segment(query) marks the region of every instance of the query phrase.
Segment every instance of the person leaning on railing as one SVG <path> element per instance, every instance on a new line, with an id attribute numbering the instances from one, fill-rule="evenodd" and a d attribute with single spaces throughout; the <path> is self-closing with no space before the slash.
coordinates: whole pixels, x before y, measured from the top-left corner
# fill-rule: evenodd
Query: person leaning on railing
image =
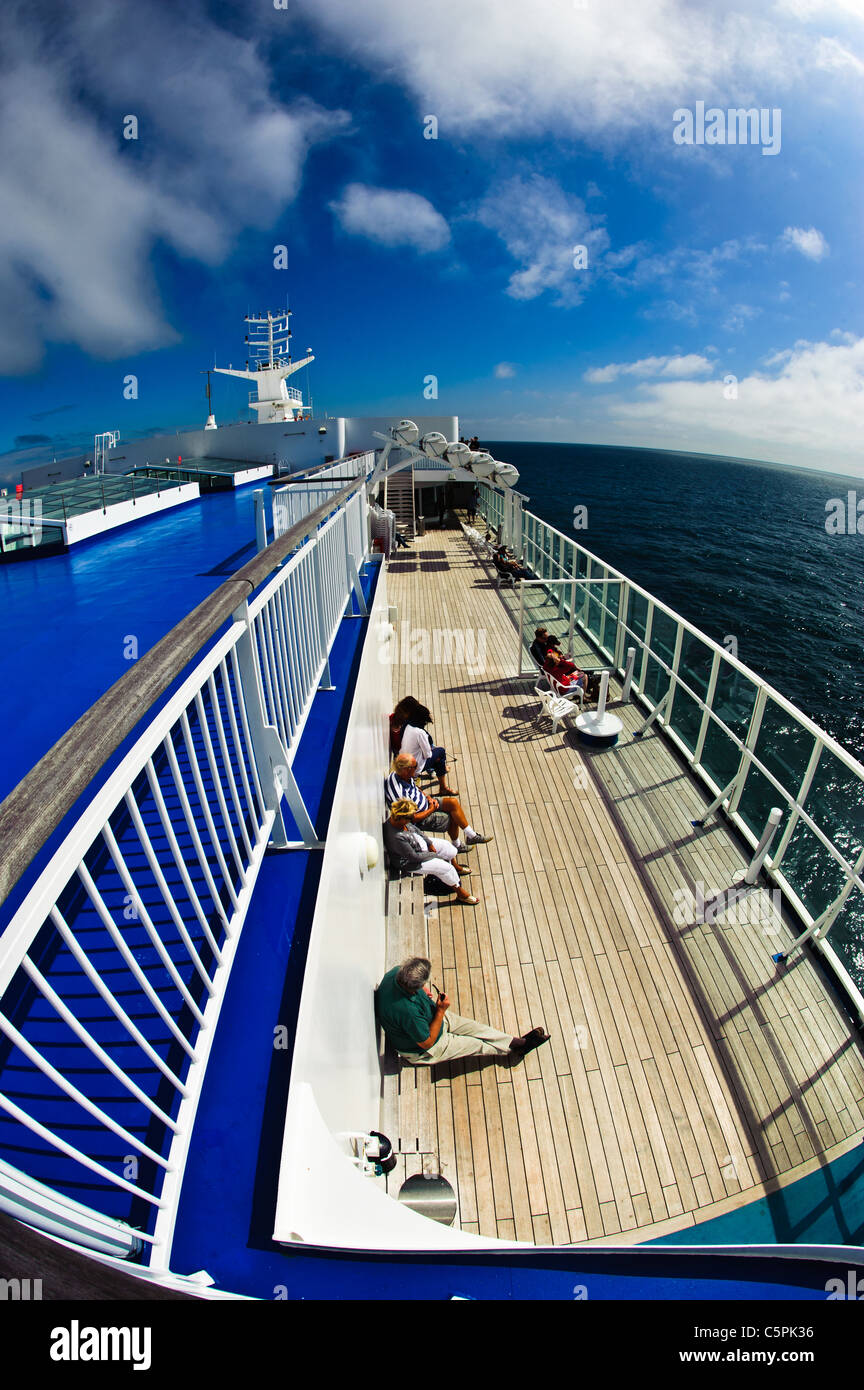
<path id="1" fill-rule="evenodd" d="M 456 863 L 457 848 L 448 841 L 424 835 L 411 823 L 415 812 L 414 803 L 406 799 L 399 799 L 392 804 L 388 821 L 384 824 L 384 843 L 393 873 L 433 875 L 448 888 L 455 891 L 458 900 L 466 905 L 475 906 L 480 901 L 461 886 L 460 879 L 472 871 Z"/>
<path id="2" fill-rule="evenodd" d="M 469 823 L 459 800 L 454 796 L 428 799 L 414 780 L 417 764 L 416 759 L 406 754 L 399 753 L 393 760 L 390 774 L 385 780 L 385 798 L 389 809 L 396 801 L 404 798 L 412 802 L 415 808 L 413 822 L 424 832 L 446 830 L 457 843 L 457 850 L 466 850 L 477 844 L 488 843 L 493 837 L 480 835 Z M 463 831 L 463 840 L 459 840 L 459 831 Z"/>
<path id="3" fill-rule="evenodd" d="M 450 999 L 439 991 L 436 1003 L 428 985 L 431 968 L 429 960 L 424 958 L 410 958 L 384 975 L 375 994 L 375 1011 L 388 1041 L 403 1059 L 413 1065 L 428 1065 L 469 1056 L 506 1056 L 512 1054 L 518 1059 L 548 1041 L 550 1036 L 543 1027 L 534 1027 L 526 1035 L 514 1037 L 488 1025 L 450 1013 Z"/>

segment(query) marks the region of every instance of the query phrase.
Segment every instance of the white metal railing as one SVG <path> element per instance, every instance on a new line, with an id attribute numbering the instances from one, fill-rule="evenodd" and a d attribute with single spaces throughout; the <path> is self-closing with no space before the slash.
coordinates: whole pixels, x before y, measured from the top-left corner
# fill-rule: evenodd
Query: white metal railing
<path id="1" fill-rule="evenodd" d="M 336 486 L 348 482 L 354 478 L 367 478 L 374 468 L 375 452 L 369 451 L 362 454 L 342 459 L 273 491 L 273 524 L 274 536 L 278 537 L 317 507 L 332 497 Z"/>
<path id="2" fill-rule="evenodd" d="M 232 962 L 267 844 L 288 844 L 281 799 L 286 799 L 306 846 L 319 844 L 291 770 L 303 724 L 320 683 L 329 684 L 328 651 L 353 595 L 365 613 L 358 571 L 365 558 L 365 490 L 361 481 L 356 492 L 295 551 L 248 604 L 244 602 L 225 631 L 146 728 L 77 821 L 27 894 L 0 938 L 0 1057 L 16 1055 L 22 1087 L 0 1096 L 15 1147 L 37 1155 L 28 1173 L 0 1160 L 0 1208 L 17 1214 L 27 1205 L 32 1223 L 102 1252 L 133 1254 L 147 1244 L 152 1268 L 167 1268 L 185 1162 L 206 1066 Z M 85 1180 L 99 1192 L 90 1208 L 73 1201 L 63 1189 Z M 139 1227 L 117 1211 L 142 1213 Z M 62 953 L 62 970 L 52 975 L 52 962 Z M 28 1029 L 36 1008 L 40 1026 Z"/>
<path id="3" fill-rule="evenodd" d="M 757 848 L 769 811 L 776 805 L 783 811 L 779 841 L 763 865 L 806 929 L 795 945 L 811 936 L 864 1018 L 864 995 L 825 937 L 856 888 L 864 893 L 864 766 L 787 699 L 723 647 L 627 577 L 529 511 L 521 511 L 521 534 L 511 542 L 538 579 L 549 580 L 560 618 L 583 633 L 602 657 L 623 677 L 628 649 L 636 649 L 632 691 L 662 730 L 715 799 L 750 846 Z M 509 521 L 504 494 L 486 483 L 481 485 L 481 510 L 493 528 Z M 530 616 L 530 599 L 525 597 L 522 611 Z"/>

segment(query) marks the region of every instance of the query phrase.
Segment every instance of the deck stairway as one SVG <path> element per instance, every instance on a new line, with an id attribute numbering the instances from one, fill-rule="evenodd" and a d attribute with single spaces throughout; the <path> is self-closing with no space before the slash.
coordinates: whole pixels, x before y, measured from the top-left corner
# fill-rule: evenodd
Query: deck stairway
<path id="1" fill-rule="evenodd" d="M 413 537 L 416 533 L 414 469 L 413 464 L 397 473 L 385 474 L 384 495 L 384 508 L 393 512 L 398 529 Z"/>

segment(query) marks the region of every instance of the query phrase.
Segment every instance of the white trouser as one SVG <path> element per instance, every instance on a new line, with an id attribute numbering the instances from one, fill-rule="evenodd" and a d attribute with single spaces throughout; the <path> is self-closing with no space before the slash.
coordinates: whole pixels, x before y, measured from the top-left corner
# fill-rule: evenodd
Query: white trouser
<path id="1" fill-rule="evenodd" d="M 426 861 L 414 868 L 413 873 L 431 874 L 435 876 L 447 886 L 453 888 L 458 887 L 461 877 L 451 865 L 457 854 L 456 848 L 450 841 L 428 836 L 436 854 L 435 858 Z"/>

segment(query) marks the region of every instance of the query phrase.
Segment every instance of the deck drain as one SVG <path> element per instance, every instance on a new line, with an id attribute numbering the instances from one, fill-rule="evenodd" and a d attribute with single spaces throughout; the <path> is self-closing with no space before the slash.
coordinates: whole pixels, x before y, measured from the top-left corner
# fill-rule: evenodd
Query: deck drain
<path id="1" fill-rule="evenodd" d="M 407 1179 L 402 1185 L 398 1194 L 398 1200 L 420 1215 L 430 1218 L 446 1225 L 452 1225 L 456 1215 L 457 1207 L 456 1195 L 452 1186 L 446 1179 L 439 1175 L 428 1177 L 418 1174 Z"/>

